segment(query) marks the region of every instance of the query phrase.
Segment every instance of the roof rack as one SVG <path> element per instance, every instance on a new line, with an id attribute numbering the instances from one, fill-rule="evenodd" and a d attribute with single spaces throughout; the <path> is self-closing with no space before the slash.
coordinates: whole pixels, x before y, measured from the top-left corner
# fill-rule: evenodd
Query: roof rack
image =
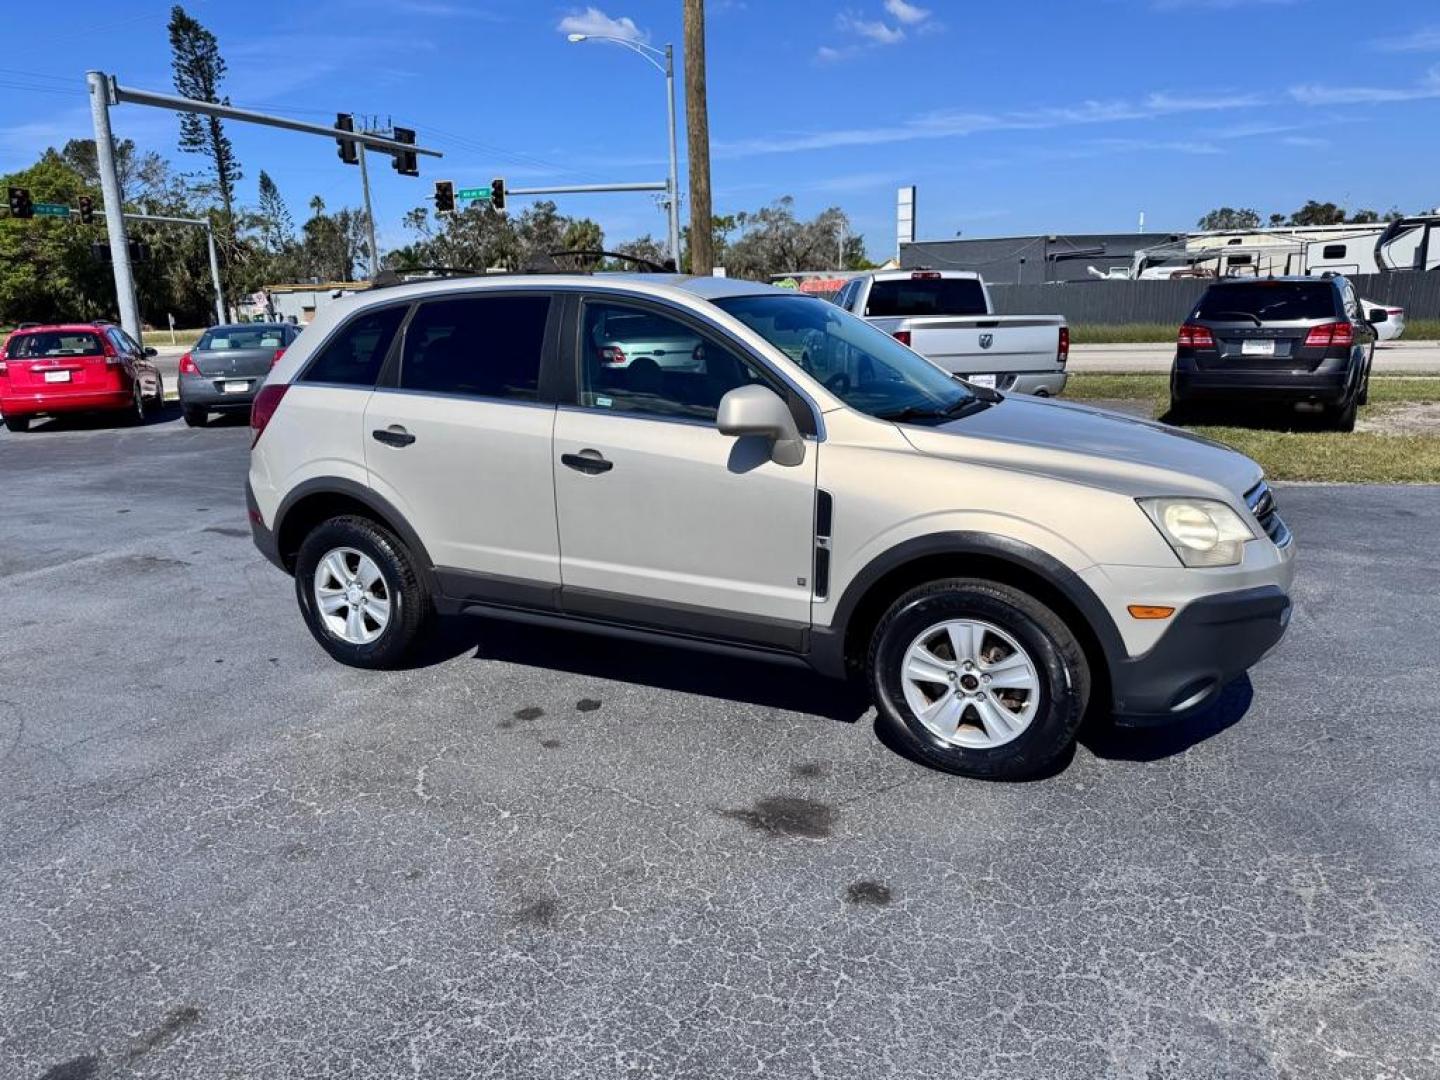
<path id="1" fill-rule="evenodd" d="M 420 281 L 458 277 L 483 276 L 483 272 L 468 268 L 463 268 L 432 266 L 407 267 L 403 270 L 383 269 L 370 281 L 370 289 L 388 288 Z"/>

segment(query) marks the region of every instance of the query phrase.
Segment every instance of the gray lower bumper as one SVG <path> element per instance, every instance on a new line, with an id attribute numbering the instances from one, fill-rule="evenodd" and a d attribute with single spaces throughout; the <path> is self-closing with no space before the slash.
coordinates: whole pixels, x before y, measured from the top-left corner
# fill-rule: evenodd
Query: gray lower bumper
<path id="1" fill-rule="evenodd" d="M 228 381 L 235 382 L 244 381 L 249 383 L 249 388 L 243 392 L 227 392 L 220 388 L 225 380 L 202 376 L 181 376 L 178 380 L 178 390 L 181 403 L 188 406 L 215 409 L 249 409 L 263 380 L 262 376 L 239 377 Z"/>
<path id="2" fill-rule="evenodd" d="M 1048 372 L 1019 373 L 1014 376 L 1009 386 L 1004 385 L 1007 377 L 1001 376 L 999 388 L 1013 393 L 1030 394 L 1038 394 L 1044 396 L 1059 396 L 1064 390 L 1068 380 L 1068 373 L 1064 371 L 1046 371 Z"/>

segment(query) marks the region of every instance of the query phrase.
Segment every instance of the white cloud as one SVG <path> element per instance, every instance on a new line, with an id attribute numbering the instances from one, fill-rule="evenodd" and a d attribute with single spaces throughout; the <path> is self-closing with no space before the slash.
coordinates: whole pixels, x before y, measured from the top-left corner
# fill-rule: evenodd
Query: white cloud
<path id="1" fill-rule="evenodd" d="M 885 0 L 884 6 L 886 11 L 901 23 L 906 25 L 915 26 L 924 23 L 930 16 L 932 12 L 928 9 L 922 8 L 903 0 Z"/>
<path id="2" fill-rule="evenodd" d="M 1331 144 L 1331 140 L 1322 137 L 1293 135 L 1282 138 L 1281 142 L 1285 145 L 1300 148 L 1328 148 Z"/>
<path id="3" fill-rule="evenodd" d="M 640 42 L 648 42 L 649 34 L 639 29 L 633 19 L 624 16 L 613 18 L 594 6 L 590 6 L 581 11 L 574 11 L 562 19 L 556 27 L 559 32 L 569 34 L 581 34 L 597 37 L 611 37 Z"/>
<path id="4" fill-rule="evenodd" d="M 892 27 L 880 20 L 868 20 L 846 13 L 837 17 L 837 26 L 842 30 L 854 33 L 876 44 L 885 45 L 897 44 L 906 38 L 904 30 L 898 27 Z"/>
<path id="5" fill-rule="evenodd" d="M 816 61 L 822 63 L 836 63 L 851 58 L 860 52 L 860 46 L 851 45 L 843 47 L 819 46 L 816 55 Z"/>
<path id="6" fill-rule="evenodd" d="M 1440 98 L 1440 64 L 1429 70 L 1420 82 L 1410 87 L 1332 86 L 1320 84 L 1309 84 L 1292 87 L 1289 92 L 1290 97 L 1299 104 L 1310 106 L 1395 103 Z"/>
<path id="7" fill-rule="evenodd" d="M 1374 51 L 1403 53 L 1410 52 L 1440 52 L 1440 24 L 1418 29 L 1409 33 L 1376 39 L 1369 43 Z"/>
<path id="8" fill-rule="evenodd" d="M 805 133 L 782 134 L 714 144 L 715 156 L 731 158 L 958 137 L 984 132 L 1040 130 L 1129 121 L 1259 106 L 1267 100 L 1261 95 L 1221 93 L 1210 95 L 1157 92 L 1136 100 L 1085 101 L 1074 104 L 995 113 L 971 111 L 941 110 L 915 115 L 884 127 L 835 129 Z M 1208 144 L 1172 142 L 1162 148 L 1192 153 L 1209 153 Z M 1162 144 L 1152 144 L 1148 149 L 1160 149 Z"/>

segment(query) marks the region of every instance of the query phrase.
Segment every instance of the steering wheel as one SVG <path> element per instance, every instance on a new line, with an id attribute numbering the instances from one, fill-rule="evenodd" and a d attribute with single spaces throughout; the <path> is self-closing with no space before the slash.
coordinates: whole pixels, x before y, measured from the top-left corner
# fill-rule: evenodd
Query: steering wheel
<path id="1" fill-rule="evenodd" d="M 848 393 L 851 388 L 851 380 L 848 372 L 838 372 L 825 380 L 823 384 L 826 389 L 838 394 Z"/>

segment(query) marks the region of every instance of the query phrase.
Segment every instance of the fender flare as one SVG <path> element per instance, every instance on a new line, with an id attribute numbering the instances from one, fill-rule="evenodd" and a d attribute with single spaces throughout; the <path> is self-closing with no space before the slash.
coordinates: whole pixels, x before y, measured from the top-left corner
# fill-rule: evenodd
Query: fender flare
<path id="1" fill-rule="evenodd" d="M 288 514 L 302 501 L 315 495 L 338 495 L 352 499 L 370 509 L 382 523 L 393 530 L 415 558 L 418 570 L 425 576 L 433 594 L 435 584 L 434 563 L 418 534 L 405 517 L 395 506 L 372 490 L 354 481 L 338 477 L 311 479 L 298 485 L 285 496 L 275 514 L 273 528 L 278 556 L 284 560 L 286 553 L 278 547 Z"/>
<path id="2" fill-rule="evenodd" d="M 949 555 L 958 556 L 975 555 L 1002 561 L 1044 580 L 1055 588 L 1085 621 L 1101 651 L 1108 671 L 1113 674 L 1129 655 L 1112 616 L 1094 592 L 1072 569 L 1042 550 L 1024 542 L 995 534 L 969 531 L 945 531 L 905 540 L 875 557 L 854 576 L 836 603 L 830 628 L 815 627 L 812 649 L 821 670 L 843 670 L 845 643 L 855 611 L 866 594 L 889 573 L 922 558 Z"/>

